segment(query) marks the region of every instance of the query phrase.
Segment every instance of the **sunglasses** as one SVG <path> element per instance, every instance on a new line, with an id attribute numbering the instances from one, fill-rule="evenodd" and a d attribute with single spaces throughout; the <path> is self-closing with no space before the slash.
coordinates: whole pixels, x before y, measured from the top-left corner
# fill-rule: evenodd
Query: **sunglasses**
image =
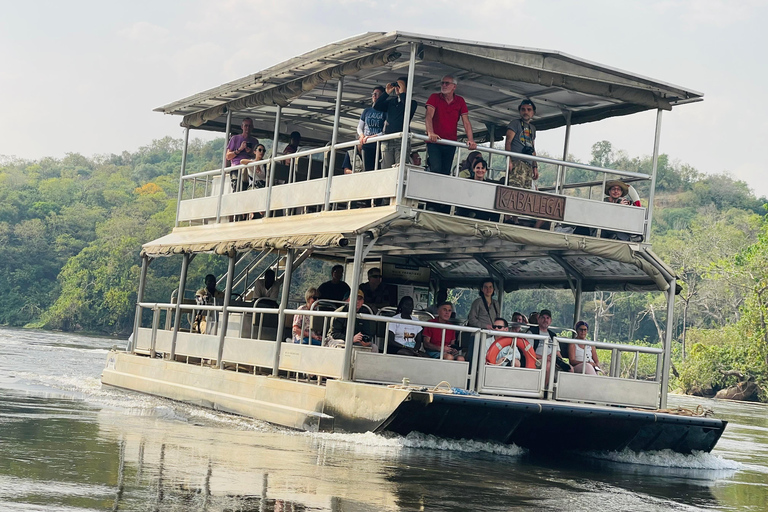
<path id="1" fill-rule="evenodd" d="M 265 149 L 261 148 L 260 148 L 256 150 L 259 151 L 257 152 L 264 153 L 265 151 Z"/>
<path id="2" fill-rule="evenodd" d="M 506 328 L 502 325 L 493 325 L 493 329 L 503 329 Z"/>
<path id="3" fill-rule="evenodd" d="M 311 296 L 310 298 L 314 300 L 318 300 L 321 298 L 318 296 Z"/>

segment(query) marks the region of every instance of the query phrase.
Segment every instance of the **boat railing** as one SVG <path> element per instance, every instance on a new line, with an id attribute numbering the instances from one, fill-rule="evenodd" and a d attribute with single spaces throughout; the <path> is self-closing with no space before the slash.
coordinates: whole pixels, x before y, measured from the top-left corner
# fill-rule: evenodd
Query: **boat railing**
<path id="1" fill-rule="evenodd" d="M 663 355 L 663 350 L 659 348 L 556 337 L 555 341 L 559 343 L 584 345 L 611 351 L 611 365 L 607 376 L 596 376 L 583 373 L 560 372 L 556 389 L 555 397 L 562 400 L 619 405 L 655 409 L 659 404 L 662 380 L 660 376 L 661 362 Z M 642 353 L 656 356 L 656 370 L 653 380 L 646 380 L 638 377 L 639 358 Z M 634 371 L 627 377 L 622 377 L 621 364 L 621 354 L 626 352 L 634 354 Z M 586 364 L 581 368 L 586 371 Z"/>
<path id="2" fill-rule="evenodd" d="M 424 168 L 409 164 L 401 171 L 399 166 L 349 174 L 338 174 L 338 164 L 330 171 L 330 152 L 347 150 L 360 143 L 355 139 L 284 155 L 274 155 L 268 159 L 186 175 L 181 180 L 181 195 L 177 224 L 187 222 L 191 224 L 243 220 L 250 217 L 291 215 L 335 209 L 394 203 L 424 208 L 429 202 L 455 207 L 449 213 L 462 215 L 468 209 L 541 220 L 553 220 L 552 229 L 558 224 L 621 232 L 643 236 L 646 232 L 646 209 L 604 202 L 602 192 L 599 198 L 592 198 L 592 187 L 599 184 L 605 185 L 609 177 L 634 181 L 652 179 L 646 174 L 595 166 L 540 156 L 526 155 L 481 145 L 476 149 L 490 160 L 492 155 L 503 157 L 502 182 L 465 180 L 462 184 L 462 195 L 455 194 L 459 166 L 448 176 L 429 172 Z M 507 169 L 511 159 L 521 159 L 554 165 L 561 169 L 573 168 L 596 172 L 603 179 L 577 184 L 564 184 L 560 177 L 554 187 L 539 191 L 509 187 Z M 231 173 L 249 172 L 257 166 L 269 168 L 265 187 L 232 190 L 228 178 Z M 465 143 L 439 139 L 437 143 L 459 148 L 458 163 L 469 148 Z M 369 138 L 370 143 L 401 139 L 402 132 Z M 419 134 L 409 134 L 412 147 L 425 142 L 429 139 Z M 590 189 L 587 197 L 581 197 L 570 192 L 577 185 Z M 322 161 L 313 160 L 316 155 L 324 155 Z M 299 165 L 303 158 L 307 160 L 306 166 Z"/>
<path id="3" fill-rule="evenodd" d="M 650 407 L 656 407 L 660 385 L 658 374 L 653 381 L 638 380 L 637 361 L 640 354 L 650 354 L 661 357 L 662 349 L 556 337 L 553 341 L 546 335 L 492 331 L 475 327 L 387 317 L 360 313 L 357 319 L 383 325 L 387 334 L 391 323 L 437 328 L 443 331 L 443 341 L 449 339 L 448 331 L 454 331 L 456 341 L 465 333 L 468 337 L 465 352 L 466 361 L 445 360 L 442 353 L 438 359 L 375 352 L 365 347 L 354 347 L 351 380 L 387 384 L 401 383 L 404 379 L 414 385 L 434 386 L 446 380 L 453 387 L 485 394 L 544 398 Z M 209 361 L 221 367 L 274 369 L 275 362 L 281 370 L 333 378 L 343 378 L 344 350 L 332 347 L 290 343 L 291 339 L 288 319 L 296 315 L 321 318 L 325 321 L 336 318 L 348 319 L 348 312 L 255 307 L 142 302 L 138 307 L 152 311 L 151 329 L 141 324 L 133 340 L 132 351 L 154 357 L 158 354 L 191 362 Z M 485 359 L 489 340 L 500 336 L 536 340 L 549 345 L 550 364 L 535 368 L 487 365 Z M 556 365 L 554 359 L 559 342 L 584 344 L 613 351 L 610 373 L 607 377 L 560 372 L 555 380 Z M 169 321 L 161 328 L 161 313 L 168 318 L 178 306 L 188 319 L 189 327 L 174 329 Z M 625 377 L 621 375 L 619 363 L 622 353 L 635 353 L 635 375 Z M 203 333 L 191 332 L 192 316 L 206 312 L 209 322 Z M 375 335 L 377 347 L 389 335 Z M 278 330 L 279 324 L 284 326 L 283 332 Z M 278 315 L 284 315 L 282 325 Z M 431 340 L 437 345 L 442 340 Z"/>

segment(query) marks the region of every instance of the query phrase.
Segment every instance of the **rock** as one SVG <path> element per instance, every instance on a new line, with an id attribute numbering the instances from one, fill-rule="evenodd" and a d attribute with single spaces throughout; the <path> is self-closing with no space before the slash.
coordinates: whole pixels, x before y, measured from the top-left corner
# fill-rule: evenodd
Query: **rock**
<path id="1" fill-rule="evenodd" d="M 716 393 L 714 389 L 710 386 L 694 386 L 688 390 L 687 394 L 697 396 L 709 398 L 714 397 Z"/>
<path id="2" fill-rule="evenodd" d="M 752 381 L 744 381 L 732 386 L 718 391 L 714 398 L 747 401 L 756 401 L 757 397 L 758 387 L 756 383 Z"/>

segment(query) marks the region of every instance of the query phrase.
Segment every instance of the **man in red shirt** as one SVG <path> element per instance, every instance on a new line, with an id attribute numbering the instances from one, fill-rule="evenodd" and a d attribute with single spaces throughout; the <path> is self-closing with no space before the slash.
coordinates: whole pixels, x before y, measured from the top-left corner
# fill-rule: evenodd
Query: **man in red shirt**
<path id="1" fill-rule="evenodd" d="M 433 327 L 425 327 L 422 334 L 423 344 L 427 355 L 438 360 L 442 352 L 444 360 L 450 360 L 465 361 L 464 357 L 460 355 L 459 351 L 451 346 L 455 342 L 457 335 L 457 331 Z M 438 324 L 450 324 L 450 320 L 452 313 L 452 303 L 448 302 L 444 302 L 438 305 L 438 317 L 429 321 Z"/>
<path id="2" fill-rule="evenodd" d="M 427 132 L 430 141 L 427 145 L 427 151 L 429 159 L 430 171 L 446 175 L 450 175 L 456 147 L 435 143 L 441 139 L 457 141 L 457 125 L 460 118 L 466 134 L 469 148 L 473 151 L 477 146 L 473 139 L 472 127 L 469 121 L 467 105 L 463 98 L 454 94 L 458 83 L 453 76 L 447 75 L 441 79 L 441 92 L 430 95 L 426 105 L 426 116 L 425 120 Z"/>

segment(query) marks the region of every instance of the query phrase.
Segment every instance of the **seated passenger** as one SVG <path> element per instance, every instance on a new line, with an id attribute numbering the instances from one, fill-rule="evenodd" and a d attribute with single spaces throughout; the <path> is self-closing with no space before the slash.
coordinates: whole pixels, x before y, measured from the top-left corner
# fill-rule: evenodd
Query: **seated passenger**
<path id="1" fill-rule="evenodd" d="M 605 190 L 606 197 L 603 201 L 618 204 L 636 206 L 642 206 L 635 190 L 623 182 L 618 180 L 613 180 L 606 183 Z M 605 238 L 627 241 L 642 241 L 642 236 L 638 235 L 631 235 L 627 233 L 617 232 L 607 230 L 603 230 L 601 236 Z"/>
<path id="2" fill-rule="evenodd" d="M 554 331 L 547 329 L 552 322 L 551 311 L 547 309 L 543 309 L 538 314 L 537 321 L 538 325 L 530 328 L 529 332 L 532 334 L 548 334 L 552 341 L 557 335 Z M 551 349 L 548 343 L 543 340 L 534 340 L 533 343 L 537 359 L 541 360 L 546 358 L 547 370 L 548 375 L 550 370 L 550 354 Z M 556 359 L 556 365 L 560 370 L 572 372 L 573 370 L 571 366 L 563 361 L 559 346 L 555 345 Z"/>
<path id="3" fill-rule="evenodd" d="M 466 170 L 460 172 L 459 177 L 472 179 L 478 181 L 486 181 L 487 173 L 487 163 L 481 158 L 476 160 L 473 169 L 468 171 Z M 494 213 L 466 208 L 457 208 L 457 214 L 459 215 L 479 219 L 477 220 L 495 221 L 499 221 L 499 215 Z"/>
<path id="4" fill-rule="evenodd" d="M 499 331 L 499 336 L 494 340 L 492 339 L 486 354 L 486 364 L 495 365 L 521 367 L 521 361 L 520 353 L 513 339 L 507 334 L 509 331 L 509 325 L 505 318 L 500 317 L 496 317 L 493 322 L 492 329 Z M 509 340 L 509 343 L 499 344 L 502 339 Z"/>
<path id="5" fill-rule="evenodd" d="M 583 373 L 591 375 L 595 375 L 601 371 L 599 367 L 599 362 L 596 349 L 594 346 L 573 343 L 569 345 L 569 361 L 573 368 L 574 373 Z M 583 340 L 587 340 L 588 325 L 585 321 L 580 321 L 575 324 L 576 335 L 576 339 Z"/>
<path id="6" fill-rule="evenodd" d="M 247 164 L 255 159 L 255 153 L 254 149 L 259 143 L 258 139 L 251 135 L 253 128 L 253 122 L 251 118 L 244 118 L 241 124 L 242 133 L 237 135 L 232 136 L 227 145 L 226 158 L 232 166 Z M 247 189 L 249 185 L 249 177 L 248 172 L 235 170 L 230 173 L 233 192 L 241 191 Z M 240 175 L 240 181 L 238 182 L 238 175 Z"/>
<path id="7" fill-rule="evenodd" d="M 538 319 L 539 313 L 535 311 L 529 314 L 528 319 L 528 325 L 537 325 L 538 323 Z"/>
<path id="8" fill-rule="evenodd" d="M 212 274 L 207 274 L 205 278 L 205 286 L 197 291 L 195 299 L 198 305 L 216 305 L 221 304 L 224 298 L 224 292 L 217 289 L 216 286 L 216 277 Z"/>
<path id="9" fill-rule="evenodd" d="M 353 340 L 353 346 L 369 347 L 374 352 L 378 352 L 378 348 L 375 342 L 375 329 L 371 322 L 356 318 Z M 334 347 L 343 347 L 345 343 L 347 324 L 347 317 L 342 318 L 334 318 L 331 323 L 329 334 L 326 340 L 326 345 Z M 356 303 L 357 312 L 360 313 L 364 303 L 364 293 L 358 289 Z M 337 309 L 336 312 L 349 312 L 349 303 Z"/>
<path id="10" fill-rule="evenodd" d="M 197 305 L 222 305 L 225 293 L 216 288 L 216 278 L 212 273 L 205 276 L 205 286 L 197 291 L 195 295 L 195 301 Z M 212 333 L 216 318 L 216 312 L 203 310 L 194 311 L 191 332 L 208 334 Z"/>
<path id="11" fill-rule="evenodd" d="M 422 327 L 420 326 L 394 322 L 390 322 L 388 327 L 389 331 L 389 337 L 387 345 L 387 354 L 409 355 L 413 356 L 418 355 L 418 348 L 417 341 L 420 345 Z M 415 319 L 411 316 L 414 308 L 414 300 L 409 296 L 404 296 L 400 301 L 397 307 L 396 313 L 391 320 L 402 319 L 406 319 L 410 320 Z"/>
<path id="12" fill-rule="evenodd" d="M 429 357 L 437 359 L 441 358 L 441 353 L 444 360 L 451 360 L 464 361 L 464 358 L 454 344 L 457 339 L 457 331 L 453 330 L 443 329 L 436 327 L 426 327 L 423 331 L 423 344 L 426 352 Z M 450 324 L 450 319 L 453 312 L 453 307 L 451 302 L 444 302 L 438 305 L 438 317 L 429 321 L 432 323 L 441 324 Z"/>
<path id="13" fill-rule="evenodd" d="M 342 280 L 344 269 L 342 265 L 334 265 L 332 268 L 331 275 L 332 279 L 321 284 L 318 288 L 318 295 L 320 299 L 327 299 L 331 300 L 342 301 L 350 295 L 350 288 L 348 284 Z"/>
<path id="14" fill-rule="evenodd" d="M 275 272 L 271 269 L 267 269 L 264 273 L 263 277 L 256 280 L 246 294 L 244 299 L 249 301 L 261 298 L 269 298 L 275 300 L 279 300 L 280 282 L 275 280 Z"/>
<path id="15" fill-rule="evenodd" d="M 265 164 L 261 164 L 252 168 L 251 182 L 252 180 L 251 188 L 264 188 L 266 185 L 266 173 Z M 266 149 L 263 144 L 259 144 L 256 146 L 254 162 L 264 160 Z"/>
<path id="16" fill-rule="evenodd" d="M 501 309 L 498 301 L 493 299 L 493 295 L 495 291 L 493 280 L 489 278 L 482 281 L 479 291 L 480 295 L 472 304 L 468 316 L 467 325 L 484 329 L 492 329 L 493 319 L 499 317 L 501 313 Z"/>
<path id="17" fill-rule="evenodd" d="M 482 159 L 482 154 L 478 151 L 471 151 L 467 156 L 465 160 L 461 162 L 458 177 L 468 177 L 469 173 L 474 169 L 474 165 L 478 159 Z"/>
<path id="18" fill-rule="evenodd" d="M 310 328 L 311 324 L 311 317 L 307 315 L 295 315 L 293 320 L 292 329 L 294 343 L 303 344 L 322 345 L 321 335 Z M 313 303 L 318 299 L 316 288 L 312 287 L 305 292 L 305 299 L 306 303 L 298 308 L 300 310 L 311 310 Z"/>
<path id="19" fill-rule="evenodd" d="M 364 294 L 366 304 L 371 307 L 375 314 L 380 308 L 390 306 L 389 292 L 387 286 L 382 283 L 382 272 L 380 268 L 372 268 L 367 271 L 368 281 L 360 285 L 360 289 Z"/>
<path id="20" fill-rule="evenodd" d="M 285 147 L 283 151 L 283 155 L 293 154 L 297 152 L 299 147 L 301 143 L 301 134 L 297 131 L 293 131 L 290 135 L 290 139 L 289 144 Z"/>
<path id="21" fill-rule="evenodd" d="M 410 163 L 415 166 L 422 167 L 422 160 L 420 155 L 417 150 L 410 153 Z"/>

